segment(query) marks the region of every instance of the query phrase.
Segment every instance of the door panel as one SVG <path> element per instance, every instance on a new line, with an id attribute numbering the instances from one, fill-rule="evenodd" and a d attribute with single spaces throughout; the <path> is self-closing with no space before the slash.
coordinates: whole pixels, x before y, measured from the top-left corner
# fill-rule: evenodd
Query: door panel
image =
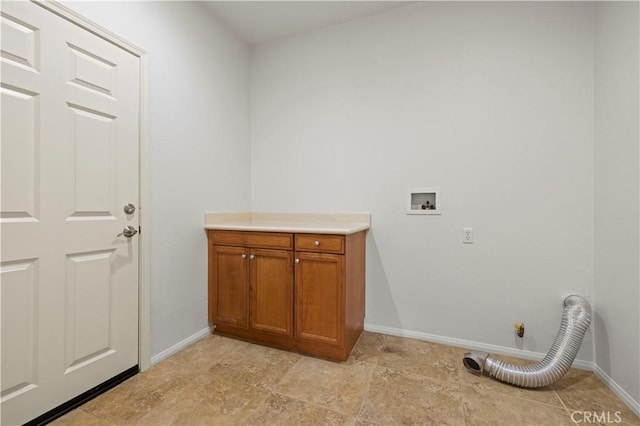
<path id="1" fill-rule="evenodd" d="M 38 217 L 37 204 L 39 199 L 37 174 L 39 145 L 38 135 L 39 125 L 39 115 L 38 94 L 25 89 L 4 85 L 0 89 L 2 116 L 2 135 L 12 135 L 2 139 L 3 152 L 9 152 L 10 156 L 2 156 L 1 172 L 2 210 L 2 218 L 9 221 L 34 220 Z"/>
<path id="2" fill-rule="evenodd" d="M 73 151 L 71 168 L 74 172 L 73 180 L 74 192 L 74 203 L 73 212 L 70 217 L 74 220 L 97 218 L 108 218 L 115 219 L 115 187 L 114 152 L 116 145 L 114 141 L 116 117 L 90 109 L 67 103 L 68 111 L 68 121 L 71 128 Z"/>
<path id="3" fill-rule="evenodd" d="M 295 283 L 296 303 L 296 337 L 308 340 L 339 345 L 343 345 L 344 301 L 344 260 L 342 255 L 321 254 L 301 252 L 296 252 L 296 258 L 300 259 L 295 271 L 296 277 Z"/>
<path id="4" fill-rule="evenodd" d="M 270 250 L 252 250 L 250 264 L 251 329 L 259 330 L 287 336 L 293 336 L 293 253 L 288 251 Z"/>
<path id="5" fill-rule="evenodd" d="M 2 424 L 24 423 L 138 364 L 138 237 L 128 238 L 118 235 L 127 224 L 138 228 L 138 211 L 132 215 L 125 214 L 122 207 L 129 202 L 138 206 L 139 74 L 138 58 L 36 4 L 29 2 L 1 2 L 1 66 L 2 128 L 1 141 L 2 183 L 0 224 L 2 233 L 1 285 L 2 311 Z"/>
<path id="6" fill-rule="evenodd" d="M 116 313 L 114 303 L 114 287 L 110 272 L 114 249 L 101 251 L 77 254 L 67 256 L 66 309 L 65 346 L 65 374 L 102 358 L 114 352 L 112 330 L 116 330 L 113 323 Z"/>
<path id="7" fill-rule="evenodd" d="M 0 268 L 0 280 L 2 284 L 2 380 L 2 388 L 1 399 L 6 399 L 27 391 L 36 386 L 35 381 L 36 370 L 34 361 L 36 360 L 35 352 L 37 345 L 36 339 L 37 321 L 35 309 L 36 305 L 38 280 L 37 267 L 37 261 L 33 259 L 13 262 L 4 262 Z"/>
<path id="8" fill-rule="evenodd" d="M 68 46 L 72 53 L 72 66 L 73 70 L 71 83 L 106 96 L 114 97 L 116 77 L 115 69 L 116 65 L 108 60 L 72 44 L 68 42 Z"/>
<path id="9" fill-rule="evenodd" d="M 8 62 L 12 62 L 18 66 L 35 71 L 39 71 L 39 60 L 40 56 L 39 47 L 39 32 L 38 28 L 7 14 L 2 14 L 1 20 L 2 52 L 2 58 Z"/>

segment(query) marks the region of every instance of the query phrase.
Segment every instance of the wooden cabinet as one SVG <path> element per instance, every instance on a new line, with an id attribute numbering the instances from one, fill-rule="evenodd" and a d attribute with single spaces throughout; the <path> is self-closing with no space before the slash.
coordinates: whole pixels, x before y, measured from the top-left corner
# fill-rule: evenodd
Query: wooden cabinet
<path id="1" fill-rule="evenodd" d="M 365 295 L 365 231 L 347 235 L 303 234 L 209 230 L 209 322 L 216 333 L 337 360 L 346 360 L 363 328 Z"/>

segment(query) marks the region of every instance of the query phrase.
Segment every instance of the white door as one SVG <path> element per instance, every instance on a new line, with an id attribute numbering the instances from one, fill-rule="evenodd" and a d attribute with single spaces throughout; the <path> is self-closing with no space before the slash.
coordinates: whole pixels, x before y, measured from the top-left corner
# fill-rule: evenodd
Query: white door
<path id="1" fill-rule="evenodd" d="M 1 305 L 1 424 L 6 425 L 24 423 L 138 364 L 138 235 L 129 238 L 119 235 L 128 224 L 137 230 L 139 212 L 125 213 L 124 204 L 138 204 L 139 82 L 139 59 L 127 52 L 34 3 L 2 1 L 1 6 L 1 263 L 0 267 Z"/>

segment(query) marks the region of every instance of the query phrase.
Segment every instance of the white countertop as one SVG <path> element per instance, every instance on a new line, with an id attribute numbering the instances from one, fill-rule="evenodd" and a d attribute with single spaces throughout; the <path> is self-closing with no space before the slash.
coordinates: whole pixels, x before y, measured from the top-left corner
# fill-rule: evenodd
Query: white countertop
<path id="1" fill-rule="evenodd" d="M 301 213 L 296 214 L 282 213 L 206 213 L 204 229 L 248 231 L 275 232 L 306 233 L 331 234 L 341 234 L 346 235 L 370 229 L 370 213 L 311 214 Z"/>

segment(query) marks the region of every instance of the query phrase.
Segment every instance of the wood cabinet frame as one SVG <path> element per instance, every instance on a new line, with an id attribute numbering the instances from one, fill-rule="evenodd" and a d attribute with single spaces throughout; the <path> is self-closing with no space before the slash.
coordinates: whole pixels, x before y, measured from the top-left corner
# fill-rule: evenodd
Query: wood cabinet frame
<path id="1" fill-rule="evenodd" d="M 346 360 L 363 329 L 365 310 L 365 231 L 347 235 L 327 235 L 208 230 L 209 264 L 209 323 L 215 333 L 281 348 L 340 361 Z M 230 264 L 245 270 L 230 272 L 220 265 L 219 253 L 228 253 L 240 257 L 245 254 L 244 264 L 235 261 Z M 275 304 L 281 304 L 280 310 L 270 307 L 269 295 L 259 291 L 276 293 Z M 245 277 L 246 300 L 238 286 L 238 276 Z M 266 258 L 272 260 L 265 264 L 265 271 L 258 271 L 259 263 L 254 261 Z M 288 269 L 281 263 L 276 259 L 286 259 Z M 237 306 L 223 306 L 232 303 L 238 299 Z M 262 281 L 266 289 L 257 288 Z M 221 315 L 226 312 L 237 318 Z M 247 322 L 236 320 L 245 317 Z"/>

